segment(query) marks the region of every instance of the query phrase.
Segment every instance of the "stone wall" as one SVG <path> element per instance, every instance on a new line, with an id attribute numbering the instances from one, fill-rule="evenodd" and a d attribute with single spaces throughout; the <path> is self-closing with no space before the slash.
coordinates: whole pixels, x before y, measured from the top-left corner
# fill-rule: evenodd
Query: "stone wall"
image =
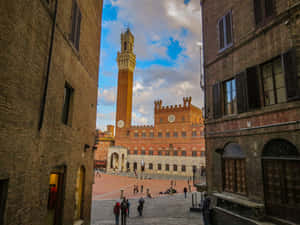
<path id="1" fill-rule="evenodd" d="M 4 224 L 8 225 L 23 224 L 39 225 L 46 224 L 45 219 L 47 208 L 49 185 L 49 174 L 58 166 L 66 167 L 65 180 L 65 193 L 62 220 L 62 224 L 74 224 L 75 187 L 78 169 L 83 166 L 86 172 L 85 178 L 83 218 L 88 225 L 90 218 L 91 196 L 93 177 L 93 156 L 92 147 L 94 143 L 96 118 L 97 92 L 102 7 L 102 1 L 82 0 L 77 1 L 82 14 L 79 51 L 77 51 L 69 40 L 71 24 L 72 0 L 58 1 L 57 15 L 53 45 L 43 125 L 39 131 L 39 123 L 46 76 L 55 1 L 34 0 L 30 1 L 4 1 L 1 5 L 0 12 L 2 16 L 0 33 L 1 39 L 0 65 L 1 70 L 0 87 L 0 140 L 1 144 L 0 155 L 0 179 L 9 179 L 9 186 L 4 217 Z M 70 122 L 67 126 L 61 122 L 65 81 L 69 83 L 74 89 L 70 115 Z"/>

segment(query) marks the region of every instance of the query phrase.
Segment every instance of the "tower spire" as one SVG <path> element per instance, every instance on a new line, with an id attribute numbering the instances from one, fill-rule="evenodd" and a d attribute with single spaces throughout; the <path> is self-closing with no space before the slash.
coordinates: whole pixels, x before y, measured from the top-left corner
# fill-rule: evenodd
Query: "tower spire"
<path id="1" fill-rule="evenodd" d="M 119 72 L 118 73 L 118 90 L 117 99 L 116 122 L 116 136 L 119 136 L 122 132 L 123 128 L 127 128 L 131 126 L 132 103 L 133 81 L 133 73 L 135 68 L 136 62 L 136 57 L 133 51 L 134 45 L 134 37 L 129 28 L 123 33 L 121 33 L 121 49 L 117 55 L 117 60 Z"/>

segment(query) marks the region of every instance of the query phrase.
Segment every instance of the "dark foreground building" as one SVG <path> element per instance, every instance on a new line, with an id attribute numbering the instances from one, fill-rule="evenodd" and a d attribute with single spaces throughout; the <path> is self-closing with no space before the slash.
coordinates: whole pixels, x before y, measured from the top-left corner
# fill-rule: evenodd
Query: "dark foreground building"
<path id="1" fill-rule="evenodd" d="M 102 0 L 34 0 L 28 1 L 12 0 L 5 0 L 0 2 L 0 38 L 0 157 L 0 225 L 54 225 L 89 224 L 90 219 L 91 197 L 93 178 L 93 146 L 95 139 L 96 109 L 100 42 L 102 6 Z"/>
<path id="2" fill-rule="evenodd" d="M 255 224 L 252 220 L 274 220 L 276 224 L 292 222 L 300 225 L 300 94 L 300 0 L 246 0 L 242 1 L 226 0 L 202 0 L 203 18 L 205 69 L 205 111 L 207 166 L 207 180 L 209 192 L 216 201 L 215 216 L 214 224 Z"/>

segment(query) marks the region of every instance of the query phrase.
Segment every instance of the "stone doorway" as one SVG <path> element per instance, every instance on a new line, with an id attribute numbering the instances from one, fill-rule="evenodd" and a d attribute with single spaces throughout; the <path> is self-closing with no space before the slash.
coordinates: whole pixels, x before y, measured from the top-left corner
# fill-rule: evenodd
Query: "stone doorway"
<path id="1" fill-rule="evenodd" d="M 76 186 L 75 199 L 76 204 L 75 207 L 75 220 L 78 220 L 83 219 L 83 214 L 84 196 L 85 176 L 85 169 L 83 166 L 78 169 L 77 176 Z"/>
<path id="2" fill-rule="evenodd" d="M 300 159 L 299 154 L 295 146 L 284 140 L 273 140 L 266 145 L 263 151 L 262 159 L 263 175 L 264 188 L 265 208 L 268 216 L 275 217 L 295 222 L 300 222 Z"/>
<path id="3" fill-rule="evenodd" d="M 46 225 L 62 225 L 63 209 L 64 198 L 65 172 L 65 167 L 61 167 L 54 169 L 50 174 L 49 183 L 47 211 L 46 220 Z"/>
<path id="4" fill-rule="evenodd" d="M 119 155 L 116 153 L 112 153 L 111 158 L 111 169 L 115 170 L 119 170 Z"/>

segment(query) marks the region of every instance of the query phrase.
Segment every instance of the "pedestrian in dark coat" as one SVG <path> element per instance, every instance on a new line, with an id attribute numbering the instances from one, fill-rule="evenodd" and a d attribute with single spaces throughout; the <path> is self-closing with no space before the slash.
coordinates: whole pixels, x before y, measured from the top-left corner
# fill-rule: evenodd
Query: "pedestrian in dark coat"
<path id="1" fill-rule="evenodd" d="M 127 199 L 126 203 L 127 201 L 127 215 L 129 218 L 130 210 L 130 203 L 128 199 Z"/>
<path id="2" fill-rule="evenodd" d="M 139 200 L 139 204 L 137 209 L 139 213 L 139 216 L 142 216 L 143 213 L 143 209 L 144 203 L 145 202 L 142 196 Z"/>
<path id="3" fill-rule="evenodd" d="M 203 206 L 202 210 L 203 218 L 204 225 L 208 225 L 212 224 L 210 222 L 210 215 L 211 211 L 210 210 L 210 206 L 211 200 L 205 192 L 204 197 Z"/>
<path id="4" fill-rule="evenodd" d="M 120 209 L 120 204 L 118 201 L 115 205 L 113 210 L 114 212 L 116 225 L 119 225 L 119 221 Z"/>
<path id="5" fill-rule="evenodd" d="M 126 225 L 127 207 L 128 209 L 127 205 L 127 202 L 125 197 L 124 197 L 122 202 L 121 205 L 121 225 Z"/>
<path id="6" fill-rule="evenodd" d="M 187 188 L 185 186 L 183 192 L 184 190 L 184 195 L 186 199 L 187 197 Z"/>

